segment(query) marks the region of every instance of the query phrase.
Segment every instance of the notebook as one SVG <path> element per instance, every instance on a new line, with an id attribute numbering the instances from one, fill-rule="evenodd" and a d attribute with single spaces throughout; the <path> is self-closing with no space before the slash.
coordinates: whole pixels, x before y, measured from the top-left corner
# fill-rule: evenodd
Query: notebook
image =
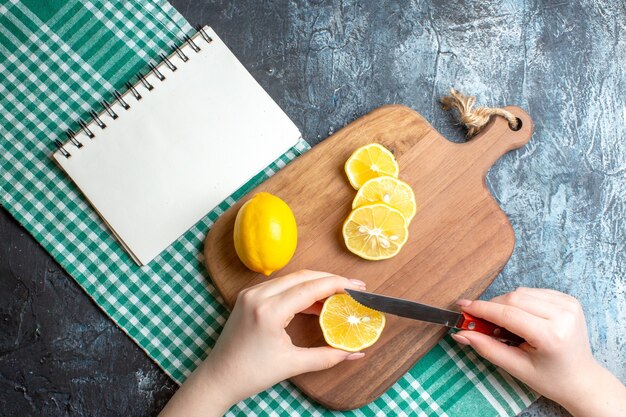
<path id="1" fill-rule="evenodd" d="M 68 139 L 64 143 L 57 140 L 53 158 L 77 185 L 133 260 L 141 266 L 148 263 L 216 206 L 298 142 L 302 136 L 297 127 L 246 70 L 210 27 L 205 27 L 189 38 L 168 57 L 163 55 L 147 74 L 138 74 L 136 83 L 123 94 L 114 91 L 115 101 L 102 103 L 101 112 L 91 111 L 90 122 L 80 121 L 81 130 L 67 132 Z"/>

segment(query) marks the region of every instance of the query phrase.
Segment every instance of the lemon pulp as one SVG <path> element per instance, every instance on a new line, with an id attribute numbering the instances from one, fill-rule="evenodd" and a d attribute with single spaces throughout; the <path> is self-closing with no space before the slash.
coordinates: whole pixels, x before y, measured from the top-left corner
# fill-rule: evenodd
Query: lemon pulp
<path id="1" fill-rule="evenodd" d="M 383 176 L 398 177 L 399 168 L 394 156 L 390 151 L 381 145 L 376 143 L 372 143 L 356 149 L 346 162 L 344 168 L 350 183 L 355 189 L 359 189 L 364 183 L 373 178 Z"/>
<path id="2" fill-rule="evenodd" d="M 411 187 L 406 183 L 396 178 L 386 176 L 382 176 L 368 180 L 358 191 L 353 201 L 352 208 L 354 209 L 368 204 L 383 203 L 388 205 L 400 211 L 406 219 L 407 223 L 411 221 L 416 212 L 416 203 L 414 193 Z"/>
<path id="3" fill-rule="evenodd" d="M 406 220 L 401 212 L 385 204 L 378 203 L 359 207 L 353 210 L 344 223 L 342 232 L 346 246 L 350 251 L 365 259 L 372 260 L 379 260 L 391 258 L 397 254 L 408 239 L 408 229 Z"/>
<path id="4" fill-rule="evenodd" d="M 326 299 L 318 320 L 325 339 L 330 346 L 347 351 L 356 352 L 373 345 L 379 338 L 384 328 L 386 320 L 384 314 L 364 306 L 357 302 L 346 294 L 336 294 Z"/>

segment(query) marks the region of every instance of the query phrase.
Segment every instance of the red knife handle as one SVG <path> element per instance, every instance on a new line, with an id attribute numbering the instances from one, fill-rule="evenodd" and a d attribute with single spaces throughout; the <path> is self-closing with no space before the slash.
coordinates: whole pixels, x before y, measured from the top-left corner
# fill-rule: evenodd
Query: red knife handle
<path id="1" fill-rule="evenodd" d="M 463 322 L 459 325 L 457 327 L 462 330 L 467 330 L 479 332 L 506 342 L 508 342 L 514 345 L 518 345 L 526 341 L 519 336 L 511 332 L 506 329 L 488 321 L 476 317 L 464 312 L 460 312 L 463 316 Z"/>

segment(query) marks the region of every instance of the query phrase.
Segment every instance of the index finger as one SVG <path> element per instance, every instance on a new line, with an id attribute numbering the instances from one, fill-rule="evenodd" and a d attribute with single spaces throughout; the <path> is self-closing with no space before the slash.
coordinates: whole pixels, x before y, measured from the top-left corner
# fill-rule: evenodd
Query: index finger
<path id="1" fill-rule="evenodd" d="M 547 320 L 541 318 L 514 306 L 479 300 L 474 300 L 469 305 L 463 306 L 463 310 L 477 317 L 482 318 L 503 327 L 524 338 L 531 345 L 536 346 L 534 342 L 542 338 L 544 330 Z"/>
<path id="2" fill-rule="evenodd" d="M 317 301 L 323 299 L 339 292 L 343 292 L 344 288 L 357 289 L 363 288 L 360 284 L 354 282 L 347 278 L 339 276 L 328 276 L 322 278 L 305 281 L 271 297 L 272 302 L 281 317 L 290 317 L 304 310 L 309 307 Z"/>
<path id="3" fill-rule="evenodd" d="M 292 273 L 275 278 L 257 285 L 258 288 L 265 298 L 269 298 L 303 282 L 331 276 L 335 274 L 320 271 L 302 270 Z"/>

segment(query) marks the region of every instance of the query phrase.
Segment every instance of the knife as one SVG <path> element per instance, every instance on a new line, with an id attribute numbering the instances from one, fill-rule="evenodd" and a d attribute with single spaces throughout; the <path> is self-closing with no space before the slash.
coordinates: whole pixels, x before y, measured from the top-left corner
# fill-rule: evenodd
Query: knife
<path id="1" fill-rule="evenodd" d="M 437 324 L 457 329 L 474 331 L 485 334 L 514 345 L 518 345 L 524 342 L 524 339 L 497 325 L 488 321 L 474 317 L 467 313 L 463 312 L 457 312 L 439 308 L 403 299 L 349 289 L 344 290 L 356 301 L 365 306 L 375 310 L 403 317 Z"/>

